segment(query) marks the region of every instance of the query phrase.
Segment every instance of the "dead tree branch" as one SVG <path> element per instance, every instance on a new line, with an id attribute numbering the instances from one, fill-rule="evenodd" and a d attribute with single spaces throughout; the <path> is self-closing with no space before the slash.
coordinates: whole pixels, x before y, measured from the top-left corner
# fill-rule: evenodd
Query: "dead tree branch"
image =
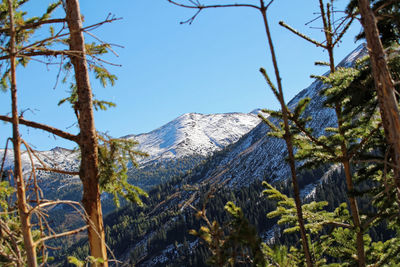
<path id="1" fill-rule="evenodd" d="M 26 120 L 22 118 L 19 118 L 19 123 L 26 126 L 43 130 L 48 132 L 65 139 L 79 143 L 79 135 L 74 135 L 70 133 L 61 130 L 47 125 L 31 121 Z M 0 120 L 8 122 L 12 122 L 12 118 L 11 118 L 7 116 L 0 115 Z"/>
<path id="2" fill-rule="evenodd" d="M 190 18 L 185 21 L 180 22 L 180 24 L 192 24 L 193 22 L 203 9 L 220 8 L 241 7 L 246 7 L 253 8 L 258 10 L 262 9 L 260 7 L 255 5 L 249 4 L 236 4 L 238 3 L 232 4 L 226 4 L 208 5 L 204 5 L 197 1 L 187 0 L 192 4 L 185 4 L 171 0 L 167 0 L 168 2 L 172 4 L 180 7 L 192 9 L 197 10 L 195 14 Z"/>

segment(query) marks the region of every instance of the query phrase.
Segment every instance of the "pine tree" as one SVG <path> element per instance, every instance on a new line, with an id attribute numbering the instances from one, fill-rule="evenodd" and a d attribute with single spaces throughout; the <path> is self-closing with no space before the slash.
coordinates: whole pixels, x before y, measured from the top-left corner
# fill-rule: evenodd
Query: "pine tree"
<path id="1" fill-rule="evenodd" d="M 326 131 L 331 133 L 326 136 L 317 138 L 312 135 L 311 131 L 306 129 L 306 124 L 307 120 L 299 121 L 299 115 L 305 108 L 309 100 L 304 100 L 299 103 L 294 112 L 292 119 L 301 132 L 307 137 L 309 141 L 314 142 L 312 146 L 315 150 L 310 149 L 311 147 L 305 148 L 309 154 L 304 154 L 305 150 L 299 152 L 299 154 L 304 153 L 297 158 L 304 159 L 310 156 L 313 158 L 317 157 L 319 161 L 326 161 L 334 163 L 341 163 L 343 167 L 348 191 L 350 192 L 349 198 L 351 213 L 353 217 L 353 221 L 356 231 L 356 237 L 358 264 L 360 266 L 365 266 L 365 253 L 363 237 L 363 229 L 361 229 L 361 220 L 357 200 L 351 193 L 354 189 L 354 185 L 351 167 L 351 159 L 357 151 L 351 151 L 351 145 L 356 141 L 355 137 L 361 138 L 362 144 L 368 140 L 368 136 L 362 136 L 356 135 L 357 130 L 349 128 L 349 118 L 345 118 L 343 112 L 342 102 L 337 100 L 327 106 L 335 111 L 337 122 L 337 127 L 325 129 Z M 348 86 L 345 79 L 341 80 L 340 79 L 335 80 L 339 74 L 334 77 L 336 70 L 334 60 L 334 47 L 338 44 L 352 22 L 352 18 L 342 27 L 336 28 L 332 14 L 333 10 L 333 1 L 328 2 L 325 7 L 323 0 L 319 0 L 323 29 L 325 36 L 324 42 L 318 42 L 298 32 L 289 26 L 282 22 L 280 24 L 302 38 L 328 51 L 329 61 L 327 64 L 330 68 L 330 74 L 333 78 L 325 83 L 334 87 L 331 82 L 338 81 L 337 87 L 341 87 Z M 325 96 L 331 94 L 333 89 L 325 90 Z M 301 142 L 297 143 L 300 147 L 308 146 Z M 323 150 L 316 150 L 315 147 L 321 147 Z M 310 154 L 316 154 L 312 157 Z"/>

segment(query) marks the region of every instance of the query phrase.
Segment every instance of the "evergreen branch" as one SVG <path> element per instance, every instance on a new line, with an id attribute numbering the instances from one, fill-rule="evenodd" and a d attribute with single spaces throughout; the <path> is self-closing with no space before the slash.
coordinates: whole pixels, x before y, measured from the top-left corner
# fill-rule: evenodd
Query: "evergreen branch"
<path id="1" fill-rule="evenodd" d="M 321 47 L 326 49 L 326 46 L 319 42 L 309 37 L 304 34 L 301 33 L 285 23 L 286 22 L 281 21 L 280 20 L 279 25 L 287 29 L 293 33 L 306 40 L 314 44 L 318 47 Z"/>
<path id="2" fill-rule="evenodd" d="M 314 65 L 319 66 L 330 66 L 330 63 L 321 61 L 316 61 L 314 64 Z"/>
<path id="3" fill-rule="evenodd" d="M 43 39 L 39 41 L 34 42 L 26 46 L 21 48 L 17 51 L 16 50 L 16 54 L 20 53 L 22 51 L 29 50 L 27 49 L 38 47 L 42 47 L 44 43 L 55 40 L 59 38 L 69 36 L 70 34 L 69 32 L 65 33 L 62 34 L 62 33 L 64 29 L 62 28 L 58 33 L 53 36 Z M 83 32 L 83 29 L 82 30 Z"/>
<path id="4" fill-rule="evenodd" d="M 264 68 L 260 68 L 259 70 L 262 74 L 270 88 L 278 100 L 280 100 L 280 95 L 277 89 L 273 83 L 272 82 L 269 76 Z"/>
<path id="5" fill-rule="evenodd" d="M 258 117 L 262 119 L 269 127 L 272 130 L 276 132 L 277 132 L 281 131 L 268 119 L 263 116 L 264 115 L 258 114 Z"/>
<path id="6" fill-rule="evenodd" d="M 380 123 L 379 123 L 377 128 L 376 128 L 369 133 L 366 137 L 362 139 L 358 145 L 351 150 L 353 151 L 349 151 L 348 158 L 350 159 L 357 153 L 359 149 L 363 149 L 362 148 L 370 139 L 380 128 L 382 124 Z"/>
<path id="7" fill-rule="evenodd" d="M 58 23 L 62 23 L 66 22 L 66 19 L 50 19 L 48 20 L 40 21 L 32 23 L 29 23 L 25 25 L 22 25 L 15 29 L 16 31 L 30 29 L 38 27 L 42 25 L 49 24 Z M 0 33 L 6 33 L 10 31 L 10 28 L 1 28 L 0 31 Z"/>
<path id="8" fill-rule="evenodd" d="M 62 131 L 62 130 L 43 124 L 31 121 L 26 120 L 22 118 L 19 118 L 19 123 L 24 125 L 30 127 L 43 130 L 48 132 L 65 139 L 79 143 L 79 135 L 74 135 L 70 133 Z M 12 122 L 12 118 L 11 118 L 7 116 L 0 115 L 0 119 L 1 121 Z"/>
<path id="9" fill-rule="evenodd" d="M 391 163 L 386 160 L 378 159 L 366 159 L 362 160 L 355 160 L 352 162 L 359 163 L 373 163 L 377 164 L 379 163 L 387 165 L 393 168 L 397 168 L 399 167 L 392 163 Z"/>
<path id="10" fill-rule="evenodd" d="M 324 143 L 320 141 L 314 136 L 305 128 L 303 126 L 298 120 L 293 118 L 293 116 L 291 116 L 291 119 L 302 133 L 306 134 L 305 135 L 309 140 L 322 147 L 333 156 L 336 156 L 335 150 L 328 146 Z"/>
<path id="11" fill-rule="evenodd" d="M 19 211 L 16 209 L 13 210 L 0 212 L 0 215 L 4 215 L 15 214 Z"/>
<path id="12" fill-rule="evenodd" d="M 323 225 L 331 225 L 337 227 L 350 228 L 348 229 L 353 228 L 353 226 L 349 224 L 345 223 L 338 222 L 332 221 L 330 222 L 324 222 L 320 224 Z"/>
<path id="13" fill-rule="evenodd" d="M 8 249 L 9 250 L 5 252 L 3 247 L 0 247 L 0 254 L 3 258 L 8 260 L 10 262 L 14 262 L 14 263 L 18 262 L 19 265 L 15 265 L 18 266 L 23 266 L 23 263 L 17 259 L 13 250 L 8 243 L 5 243 L 5 245 Z M 8 251 L 9 251 L 12 252 L 13 255 L 10 255 Z"/>
<path id="14" fill-rule="evenodd" d="M 51 239 L 53 239 L 67 236 L 71 235 L 76 234 L 85 230 L 90 226 L 88 225 L 86 225 L 80 228 L 69 231 L 44 237 L 35 242 L 35 246 L 38 246 L 39 244 Z"/>
<path id="15" fill-rule="evenodd" d="M 383 215 L 384 215 L 384 212 L 382 211 L 380 212 L 366 221 L 361 225 L 362 230 L 366 229 L 373 223 Z M 393 220 L 393 217 L 399 216 L 395 214 L 386 219 L 389 221 L 391 221 L 392 218 Z"/>

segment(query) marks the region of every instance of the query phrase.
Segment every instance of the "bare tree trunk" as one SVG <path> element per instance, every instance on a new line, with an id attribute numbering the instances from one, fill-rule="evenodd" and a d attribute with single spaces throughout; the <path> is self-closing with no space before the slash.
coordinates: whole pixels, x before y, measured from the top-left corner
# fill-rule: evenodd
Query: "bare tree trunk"
<path id="1" fill-rule="evenodd" d="M 103 258 L 104 264 L 97 264 L 97 266 L 108 266 L 107 259 L 107 254 L 100 198 L 97 139 L 94 120 L 92 101 L 92 94 L 87 65 L 84 38 L 82 30 L 82 24 L 79 4 L 78 0 L 66 0 L 67 21 L 70 32 L 70 49 L 73 51 L 79 51 L 80 53 L 72 57 L 71 60 L 74 67 L 78 98 L 77 108 L 79 113 L 78 121 L 80 129 L 79 142 L 81 153 L 81 164 L 79 173 L 83 186 L 83 205 L 89 217 L 88 222 L 89 226 L 88 230 L 89 242 L 91 253 L 95 258 Z"/>
<path id="2" fill-rule="evenodd" d="M 261 6 L 260 10 L 262 14 L 271 54 L 276 78 L 278 87 L 279 95 L 280 98 L 279 101 L 281 105 L 282 112 L 284 124 L 284 128 L 285 132 L 284 137 L 286 144 L 288 152 L 290 169 L 291 171 L 292 181 L 297 214 L 303 248 L 305 254 L 306 262 L 308 267 L 312 267 L 313 263 L 308 243 L 302 210 L 302 206 L 301 202 L 299 186 L 298 184 L 296 170 L 294 154 L 293 149 L 293 138 L 290 132 L 289 126 L 288 113 L 287 107 L 285 103 L 280 75 L 271 35 L 269 28 L 266 11 L 269 7 L 264 5 L 264 0 L 260 0 L 260 4 Z"/>
<path id="3" fill-rule="evenodd" d="M 14 26 L 14 15 L 12 1 L 8 0 L 8 8 L 10 20 L 10 60 L 11 82 L 12 113 L 13 140 L 14 154 L 14 177 L 17 183 L 17 200 L 22 230 L 25 249 L 27 256 L 27 263 L 29 267 L 37 267 L 37 261 L 36 250 L 32 236 L 31 229 L 32 227 L 30 222 L 29 209 L 27 202 L 21 162 L 21 153 L 20 149 L 21 141 L 19 130 L 18 104 L 17 99 L 16 74 L 16 65 L 15 48 L 16 34 Z"/>
<path id="4" fill-rule="evenodd" d="M 381 43 L 376 19 L 370 5 L 370 0 L 358 0 L 360 12 L 367 42 L 372 68 L 373 75 L 377 92 L 379 106 L 381 114 L 383 126 L 385 130 L 386 139 L 392 151 L 392 159 L 395 166 L 394 170 L 395 178 L 395 182 L 397 189 L 398 198 L 400 198 L 400 117 L 398 107 L 398 103 L 395 96 L 394 84 L 387 63 L 382 43 Z"/>

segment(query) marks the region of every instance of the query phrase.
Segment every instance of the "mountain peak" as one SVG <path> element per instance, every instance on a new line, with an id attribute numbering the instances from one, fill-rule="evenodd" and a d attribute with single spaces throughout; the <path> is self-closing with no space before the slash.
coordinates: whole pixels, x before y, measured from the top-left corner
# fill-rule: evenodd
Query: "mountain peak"
<path id="1" fill-rule="evenodd" d="M 255 127 L 260 121 L 257 116 L 253 114 L 237 113 L 207 114 L 193 113 L 186 113 L 153 131 L 135 136 L 129 136 L 126 138 L 133 138 L 139 142 L 138 149 L 149 154 L 148 158 L 143 159 L 144 163 L 158 159 L 168 159 L 192 155 L 200 155 L 205 156 L 230 144 L 237 141 L 239 138 Z"/>

